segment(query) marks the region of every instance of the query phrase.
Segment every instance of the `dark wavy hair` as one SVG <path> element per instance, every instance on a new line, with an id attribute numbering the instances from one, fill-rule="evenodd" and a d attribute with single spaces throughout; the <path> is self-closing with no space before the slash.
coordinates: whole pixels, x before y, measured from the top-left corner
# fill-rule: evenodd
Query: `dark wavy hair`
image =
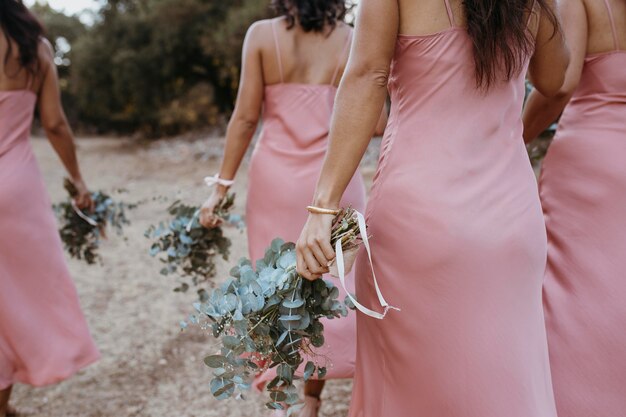
<path id="1" fill-rule="evenodd" d="M 343 21 L 349 8 L 345 0 L 272 0 L 271 6 L 278 14 L 286 17 L 289 29 L 293 28 L 296 24 L 300 25 L 305 32 L 322 32 L 327 25 L 334 29 L 338 21 Z"/>
<path id="2" fill-rule="evenodd" d="M 533 53 L 535 41 L 528 28 L 529 16 L 537 10 L 545 14 L 554 27 L 553 37 L 560 32 L 560 24 L 553 10 L 547 5 L 546 0 L 463 0 L 467 23 L 467 31 L 473 43 L 474 57 L 476 72 L 476 82 L 479 87 L 487 88 L 503 77 L 508 81 L 519 74 L 523 69 L 525 61 Z"/>
<path id="3" fill-rule="evenodd" d="M 40 66 L 38 51 L 39 42 L 44 33 L 44 28 L 34 15 L 31 13 L 21 0 L 0 0 L 0 27 L 4 35 L 8 42 L 8 49 L 5 55 L 4 61 L 6 65 L 12 53 L 13 47 L 12 41 L 17 44 L 19 51 L 20 66 L 34 75 L 38 73 Z"/>

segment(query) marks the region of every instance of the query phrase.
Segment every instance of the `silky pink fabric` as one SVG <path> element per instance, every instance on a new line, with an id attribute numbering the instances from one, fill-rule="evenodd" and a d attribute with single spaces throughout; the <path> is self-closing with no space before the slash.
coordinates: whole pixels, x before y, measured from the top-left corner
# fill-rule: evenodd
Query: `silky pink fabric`
<path id="1" fill-rule="evenodd" d="M 499 82 L 486 91 L 477 90 L 471 41 L 465 29 L 456 26 L 428 36 L 398 36 L 389 85 L 392 107 L 378 168 L 367 209 L 374 266 L 384 298 L 402 311 L 390 311 L 384 321 L 357 314 L 357 362 L 350 417 L 556 417 L 552 390 L 541 296 L 547 242 L 536 182 L 522 138 L 521 114 L 525 90 L 523 73 L 508 82 Z M 378 305 L 366 256 L 361 250 L 356 271 L 357 297 L 368 306 Z"/>
<path id="2" fill-rule="evenodd" d="M 255 260 L 262 258 L 271 241 L 277 237 L 293 242 L 297 240 L 307 218 L 306 206 L 310 205 L 325 154 L 336 87 L 329 85 L 281 84 L 266 86 L 263 120 L 263 129 L 250 162 L 248 196 L 246 213 L 250 257 Z M 356 314 L 350 310 L 348 317 L 324 321 L 325 346 L 316 351 L 318 363 L 329 366 L 326 379 L 350 378 L 354 375 Z M 350 183 L 342 202 L 342 206 L 351 206 L 363 212 L 365 205 L 365 193 L 362 177 L 357 173 Z M 272 379 L 275 374 L 271 369 L 257 378 L 258 387 Z M 349 291 L 354 292 L 354 282 L 352 273 L 347 276 Z M 340 300 L 345 299 L 346 293 L 340 288 Z M 340 287 L 340 281 L 329 276 L 330 280 Z"/>
<path id="3" fill-rule="evenodd" d="M 579 86 L 561 119 L 556 136 L 544 162 L 540 183 L 541 197 L 548 230 L 548 264 L 544 289 L 544 303 L 555 395 L 559 417 L 623 417 L 626 413 L 626 274 L 626 51 L 619 51 L 617 43 L 615 51 L 586 57 Z"/>
<path id="4" fill-rule="evenodd" d="M 29 142 L 29 134 L 37 95 L 27 90 L 0 91 L 0 390 L 18 382 L 38 386 L 59 382 L 100 358 L 80 308 L 76 291 L 69 275 L 50 202 Z"/>

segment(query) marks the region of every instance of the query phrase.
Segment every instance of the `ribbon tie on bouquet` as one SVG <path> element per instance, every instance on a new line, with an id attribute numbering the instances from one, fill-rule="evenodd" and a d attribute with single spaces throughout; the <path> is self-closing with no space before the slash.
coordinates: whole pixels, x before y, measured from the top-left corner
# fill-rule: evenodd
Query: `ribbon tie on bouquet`
<path id="1" fill-rule="evenodd" d="M 379 303 L 383 309 L 382 313 L 374 311 L 360 304 L 352 294 L 347 290 L 345 280 L 345 264 L 342 246 L 341 245 L 341 238 L 337 241 L 335 246 L 337 269 L 341 285 L 348 295 L 348 297 L 359 311 L 366 315 L 376 319 L 383 319 L 390 309 L 400 311 L 400 309 L 389 305 L 382 294 L 377 281 L 373 266 L 365 219 L 363 215 L 357 211 L 355 211 L 358 220 L 359 230 L 363 243 L 367 253 L 373 280 Z"/>
<path id="2" fill-rule="evenodd" d="M 76 203 L 72 198 L 71 205 L 76 214 L 82 219 L 89 224 L 94 227 L 98 227 L 98 223 L 93 219 L 84 214 L 84 213 L 77 205 Z"/>
<path id="3" fill-rule="evenodd" d="M 212 176 L 205 176 L 204 181 L 207 187 L 212 187 L 216 185 L 221 185 L 227 187 L 229 187 L 233 185 L 235 181 L 233 180 L 229 180 L 223 179 L 219 177 L 219 173 Z M 194 214 L 189 222 L 186 227 L 186 231 L 190 233 L 194 220 L 198 217 L 200 213 L 200 208 Z"/>

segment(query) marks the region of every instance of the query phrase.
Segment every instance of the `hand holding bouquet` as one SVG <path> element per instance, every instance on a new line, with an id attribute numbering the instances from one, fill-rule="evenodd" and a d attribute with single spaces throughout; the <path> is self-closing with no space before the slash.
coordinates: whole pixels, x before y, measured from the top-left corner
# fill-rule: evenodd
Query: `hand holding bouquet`
<path id="1" fill-rule="evenodd" d="M 106 226 L 109 225 L 121 233 L 123 226 L 129 223 L 125 215 L 125 209 L 131 207 L 125 204 L 116 202 L 108 195 L 101 191 L 87 194 L 86 188 L 82 182 L 75 185 L 72 181 L 66 178 L 63 184 L 69 195 L 69 200 L 53 206 L 60 224 L 60 235 L 65 248 L 69 253 L 71 257 L 84 260 L 89 264 L 94 264 L 99 257 L 97 250 L 100 244 L 100 237 L 106 237 Z"/>
<path id="2" fill-rule="evenodd" d="M 150 250 L 151 256 L 162 255 L 160 259 L 164 266 L 160 271 L 162 275 L 168 275 L 176 273 L 182 277 L 190 277 L 193 285 L 197 286 L 214 276 L 216 272 L 215 257 L 219 254 L 224 260 L 228 260 L 231 242 L 224 234 L 221 227 L 205 228 L 198 221 L 199 207 L 189 206 L 176 201 L 167 210 L 172 217 L 169 221 L 162 222 L 157 226 L 151 226 L 144 235 L 149 238 L 155 239 Z M 229 219 L 229 213 L 234 204 L 235 194 L 230 194 L 223 198 L 217 205 L 214 213 L 222 219 Z M 173 290 L 180 293 L 188 290 L 189 286 L 188 282 L 183 282 Z M 198 289 L 200 300 L 206 300 L 206 293 L 205 289 Z"/>
<path id="3" fill-rule="evenodd" d="M 220 352 L 205 358 L 205 363 L 215 371 L 210 386 L 213 394 L 218 400 L 241 395 L 241 391 L 250 388 L 255 374 L 269 368 L 276 368 L 276 377 L 266 386 L 271 400 L 266 405 L 271 409 L 282 409 L 299 403 L 299 398 L 293 381 L 298 378 L 296 371 L 307 357 L 303 377 L 306 381 L 315 374 L 320 378 L 324 377 L 326 368 L 315 361 L 315 348 L 324 345 L 324 328 L 320 318 L 336 319 L 348 314 L 345 304 L 337 299 L 339 291 L 332 282 L 321 279 L 314 281 L 306 280 L 296 272 L 295 244 L 276 239 L 272 242 L 263 259 L 257 261 L 255 270 L 248 259 L 243 259 L 230 272 L 231 278 L 211 294 L 207 302 L 194 305 L 200 314 L 191 317 L 191 321 L 211 328 L 213 336 L 223 342 Z M 331 236 L 331 244 L 344 250 L 357 248 L 361 241 L 361 230 L 356 211 L 349 208 L 342 211 L 335 219 Z M 344 267 L 342 258 L 339 263 L 340 273 Z M 297 409 L 291 406 L 290 413 Z"/>

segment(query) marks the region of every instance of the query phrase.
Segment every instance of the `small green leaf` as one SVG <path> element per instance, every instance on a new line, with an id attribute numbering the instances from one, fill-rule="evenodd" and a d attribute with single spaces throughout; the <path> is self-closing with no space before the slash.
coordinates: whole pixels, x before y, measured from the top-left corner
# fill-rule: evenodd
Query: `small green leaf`
<path id="1" fill-rule="evenodd" d="M 316 370 L 316 367 L 314 363 L 310 361 L 308 361 L 305 367 L 303 376 L 305 381 L 308 381 Z"/>
<path id="2" fill-rule="evenodd" d="M 211 355 L 204 358 L 204 363 L 209 367 L 214 368 L 218 368 L 222 367 L 225 363 L 225 357 L 221 355 Z"/>
<path id="3" fill-rule="evenodd" d="M 270 392 L 270 398 L 275 402 L 282 402 L 286 400 L 287 398 L 287 396 L 283 391 L 277 390 L 275 391 Z"/>
<path id="4" fill-rule="evenodd" d="M 268 402 L 267 404 L 266 402 L 266 407 L 272 410 L 283 410 L 284 408 L 284 406 L 282 404 L 274 402 Z"/>

